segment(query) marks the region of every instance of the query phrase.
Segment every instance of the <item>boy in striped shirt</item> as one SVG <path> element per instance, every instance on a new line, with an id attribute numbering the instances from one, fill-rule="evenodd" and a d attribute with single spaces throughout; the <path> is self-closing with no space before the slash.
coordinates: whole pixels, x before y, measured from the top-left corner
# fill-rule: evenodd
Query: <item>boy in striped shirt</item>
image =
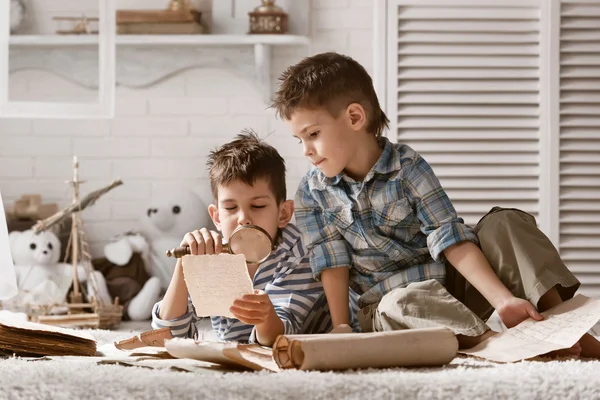
<path id="1" fill-rule="evenodd" d="M 211 188 L 216 204 L 211 204 L 207 210 L 220 233 L 203 228 L 186 234 L 180 244 L 190 246 L 192 254 L 219 254 L 222 248 L 222 237 L 227 239 L 239 225 L 254 224 L 266 230 L 275 242 L 275 247 L 268 259 L 260 264 L 249 264 L 248 269 L 255 291 L 236 300 L 229 309 L 236 318 L 211 316 L 212 326 L 218 338 L 222 340 L 257 342 L 265 346 L 272 345 L 277 336 L 283 334 L 314 333 L 327 332 L 332 328 L 322 284 L 313 278 L 306 252 L 302 245 L 300 232 L 290 221 L 294 211 L 293 200 L 286 200 L 285 167 L 284 160 L 273 147 L 262 141 L 253 132 L 244 132 L 233 141 L 210 153 L 208 161 Z M 198 330 L 197 325 L 200 319 L 195 312 L 184 280 L 181 259 L 178 259 L 172 279 L 163 299 L 154 306 L 152 314 L 152 325 L 155 329 L 169 327 L 174 336 L 195 337 Z M 357 300 L 349 307 L 357 313 Z M 358 329 L 357 319 L 353 317 L 353 326 Z"/>

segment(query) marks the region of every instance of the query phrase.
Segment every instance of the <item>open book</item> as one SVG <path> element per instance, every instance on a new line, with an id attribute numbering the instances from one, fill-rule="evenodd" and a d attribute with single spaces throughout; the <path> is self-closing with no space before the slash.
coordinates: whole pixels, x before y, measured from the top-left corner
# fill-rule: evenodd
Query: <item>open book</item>
<path id="1" fill-rule="evenodd" d="M 48 325 L 3 318 L 0 321 L 0 352 L 9 355 L 14 354 L 20 356 L 92 356 L 96 355 L 96 342 L 93 337 L 86 333 L 70 329 L 61 328 Z"/>

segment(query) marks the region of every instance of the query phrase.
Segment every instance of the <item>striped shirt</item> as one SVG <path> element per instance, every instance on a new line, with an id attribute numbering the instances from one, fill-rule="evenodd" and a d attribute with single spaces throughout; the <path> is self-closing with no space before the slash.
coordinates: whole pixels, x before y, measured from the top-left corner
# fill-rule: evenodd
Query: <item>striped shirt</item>
<path id="1" fill-rule="evenodd" d="M 302 244 L 300 231 L 294 225 L 288 224 L 281 232 L 278 245 L 268 259 L 261 263 L 253 279 L 254 289 L 265 290 L 284 326 L 284 334 L 313 333 L 325 333 L 330 331 L 332 327 L 327 303 L 322 284 L 313 278 L 306 252 Z M 152 327 L 156 329 L 169 327 L 175 337 L 196 337 L 201 319 L 196 314 L 191 300 L 188 295 L 187 313 L 176 319 L 167 321 L 159 319 L 160 301 L 154 305 L 152 313 Z M 220 316 L 213 316 L 210 321 L 219 340 L 246 342 L 256 342 L 254 325 L 248 325 L 236 319 Z M 357 319 L 358 305 L 358 295 L 352 295 L 350 306 L 353 330 L 360 330 Z"/>
<path id="2" fill-rule="evenodd" d="M 413 282 L 435 279 L 444 284 L 445 278 L 445 263 L 444 250 L 455 244 L 465 241 L 478 242 L 476 235 L 458 215 L 430 166 L 419 154 L 407 145 L 393 144 L 386 138 L 381 138 L 382 154 L 363 181 L 356 181 L 342 173 L 330 179 L 315 168 L 308 172 L 301 181 L 295 199 L 295 217 L 298 228 L 303 234 L 303 243 L 310 253 L 310 265 L 316 279 L 320 279 L 321 272 L 326 268 L 349 267 L 352 288 L 361 295 L 359 303 L 361 307 L 378 302 L 386 294 L 396 288 L 404 287 Z"/>

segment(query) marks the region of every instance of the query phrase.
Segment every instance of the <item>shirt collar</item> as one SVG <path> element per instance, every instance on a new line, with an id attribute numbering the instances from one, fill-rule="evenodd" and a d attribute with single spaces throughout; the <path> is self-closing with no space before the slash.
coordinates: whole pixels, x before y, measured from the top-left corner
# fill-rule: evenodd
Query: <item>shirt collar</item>
<path id="1" fill-rule="evenodd" d="M 383 149 L 382 153 L 377 161 L 366 176 L 364 180 L 365 182 L 373 178 L 374 174 L 387 174 L 399 170 L 401 167 L 400 157 L 394 149 L 392 144 L 387 137 L 380 137 L 379 142 Z M 318 174 L 320 179 L 319 180 L 323 187 L 330 185 L 338 185 L 342 179 L 349 182 L 356 182 L 351 178 L 349 177 L 343 172 L 333 177 L 327 177 L 319 171 Z"/>
<path id="2" fill-rule="evenodd" d="M 382 153 L 380 157 L 376 163 L 367 176 L 368 177 L 375 172 L 381 174 L 386 174 L 397 171 L 401 168 L 401 161 L 399 156 L 393 145 L 387 137 L 381 137 L 379 140 L 383 147 Z"/>
<path id="3" fill-rule="evenodd" d="M 290 251 L 297 241 L 299 240 L 300 234 L 299 230 L 292 223 L 288 223 L 285 227 L 279 229 L 275 242 L 273 247 L 271 256 L 274 256 L 276 252 L 280 249 L 284 249 L 286 251 Z"/>

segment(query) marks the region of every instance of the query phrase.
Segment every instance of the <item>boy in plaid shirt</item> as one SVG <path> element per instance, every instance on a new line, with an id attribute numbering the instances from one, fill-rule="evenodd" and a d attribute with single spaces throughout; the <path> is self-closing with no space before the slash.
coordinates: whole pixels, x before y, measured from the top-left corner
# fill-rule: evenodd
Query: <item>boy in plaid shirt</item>
<path id="1" fill-rule="evenodd" d="M 512 327 L 531 317 L 538 320 L 544 318 L 537 312 L 548 309 L 573 296 L 580 283 L 565 266 L 551 243 L 537 228 L 534 217 L 522 211 L 495 207 L 472 229 L 460 218 L 429 164 L 415 150 L 404 144 L 393 144 L 381 134 L 389 121 L 381 109 L 369 75 L 361 65 L 347 56 L 334 53 L 323 53 L 305 59 L 287 69 L 280 78 L 281 83 L 272 105 L 302 144 L 304 155 L 315 165 L 302 179 L 295 198 L 296 221 L 310 255 L 310 265 L 315 277 L 323 282 L 334 326 L 349 322 L 348 295 L 350 286 L 361 295 L 359 318 L 363 331 L 378 331 L 439 326 L 447 327 L 456 334 L 461 348 L 472 347 L 495 333 L 484 323 L 496 309 L 505 326 Z M 600 358 L 600 342 L 587 334 L 572 348 L 561 353 Z"/>

